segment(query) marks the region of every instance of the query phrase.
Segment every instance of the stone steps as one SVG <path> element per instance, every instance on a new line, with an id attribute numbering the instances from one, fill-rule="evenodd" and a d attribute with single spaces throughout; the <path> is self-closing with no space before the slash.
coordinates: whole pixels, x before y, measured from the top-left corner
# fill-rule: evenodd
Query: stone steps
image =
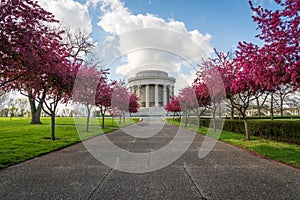
<path id="1" fill-rule="evenodd" d="M 151 107 L 145 108 L 147 107 L 142 107 L 140 108 L 138 113 L 132 113 L 132 114 L 133 117 L 138 116 L 136 117 L 141 116 L 166 116 L 167 113 L 163 107 Z"/>

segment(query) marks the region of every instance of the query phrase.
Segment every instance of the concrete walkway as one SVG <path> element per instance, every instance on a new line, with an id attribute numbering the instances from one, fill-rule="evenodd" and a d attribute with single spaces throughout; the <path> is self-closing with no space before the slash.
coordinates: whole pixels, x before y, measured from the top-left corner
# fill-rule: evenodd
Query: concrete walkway
<path id="1" fill-rule="evenodd" d="M 91 153 L 95 153 L 96 149 L 87 149 L 82 142 L 61 150 L 18 164 L 0 171 L 0 199 L 119 199 L 248 199 L 300 199 L 300 171 L 275 162 L 260 158 L 245 151 L 220 142 L 216 144 L 210 153 L 203 159 L 198 158 L 199 149 L 205 137 L 197 134 L 191 145 L 179 159 L 164 168 L 146 173 L 129 173 L 120 171 L 107 166 L 98 161 Z M 167 145 L 171 144 L 179 130 L 176 126 L 165 124 L 162 130 L 153 137 L 139 138 L 126 134 L 120 129 L 106 135 L 117 146 L 128 151 L 136 153 L 148 153 L 153 156 L 151 153 Z M 142 127 L 150 127 L 147 121 L 139 122 L 140 129 L 147 133 Z M 101 136 L 87 141 L 91 144 L 102 141 Z M 186 138 L 195 134 L 188 130 L 183 130 Z M 138 130 L 137 124 L 122 130 L 126 132 L 131 129 Z M 111 153 L 112 160 L 116 157 L 115 152 L 106 151 L 101 154 Z M 163 125 L 161 121 L 156 121 L 154 127 L 158 128 Z M 155 165 L 151 156 L 149 156 L 149 163 Z M 118 166 L 123 162 L 118 158 Z M 184 137 L 179 140 L 186 142 Z"/>

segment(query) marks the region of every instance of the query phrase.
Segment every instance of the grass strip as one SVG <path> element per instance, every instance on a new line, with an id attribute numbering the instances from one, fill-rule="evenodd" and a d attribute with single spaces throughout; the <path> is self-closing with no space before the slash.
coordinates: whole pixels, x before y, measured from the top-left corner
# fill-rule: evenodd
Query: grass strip
<path id="1" fill-rule="evenodd" d="M 35 157 L 60 149 L 79 142 L 114 130 L 121 126 L 124 126 L 136 122 L 137 120 L 132 120 L 126 119 L 125 123 L 118 125 L 118 119 L 113 120 L 111 119 L 105 119 L 105 129 L 100 128 L 100 119 L 92 120 L 89 132 L 84 132 L 85 128 L 85 119 L 80 120 L 83 122 L 76 122 L 76 127 L 73 118 L 56 118 L 56 136 L 57 140 L 54 141 L 50 140 L 51 129 L 50 122 L 50 118 L 45 117 L 41 119 L 42 125 L 30 125 L 30 119 L 26 118 L 0 118 L 0 169 L 4 168 Z"/>
<path id="2" fill-rule="evenodd" d="M 226 131 L 222 131 L 220 137 L 216 139 L 250 151 L 264 156 L 288 165 L 295 167 L 300 168 L 300 145 L 283 142 L 252 136 L 250 141 L 245 140 L 245 135 Z M 198 126 L 189 124 L 187 128 L 197 132 L 205 136 L 209 129 L 210 128 L 204 127 L 198 128 Z M 179 126 L 183 126 L 183 124 L 179 122 L 173 121 L 171 118 L 166 121 L 171 124 Z"/>

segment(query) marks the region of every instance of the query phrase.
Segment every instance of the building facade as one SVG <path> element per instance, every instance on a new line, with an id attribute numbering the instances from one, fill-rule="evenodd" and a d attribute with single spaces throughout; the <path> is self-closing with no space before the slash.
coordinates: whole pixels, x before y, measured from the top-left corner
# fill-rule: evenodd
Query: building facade
<path id="1" fill-rule="evenodd" d="M 169 77 L 167 72 L 156 70 L 148 70 L 142 71 L 137 73 L 135 77 L 129 78 L 128 82 L 130 87 L 130 92 L 136 94 L 139 98 L 141 108 L 142 107 L 148 108 L 151 107 L 164 107 L 169 101 L 169 96 L 174 96 L 174 90 L 175 78 Z"/>

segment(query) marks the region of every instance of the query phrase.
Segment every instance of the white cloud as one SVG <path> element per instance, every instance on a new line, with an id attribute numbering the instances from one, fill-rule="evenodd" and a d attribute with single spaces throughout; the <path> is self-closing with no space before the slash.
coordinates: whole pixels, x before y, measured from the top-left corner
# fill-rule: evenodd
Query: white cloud
<path id="1" fill-rule="evenodd" d="M 179 73 L 182 65 L 178 64 L 182 62 L 181 59 L 168 52 L 162 51 L 160 51 L 156 49 L 140 49 L 142 50 L 137 50 L 129 53 L 125 55 L 126 57 L 125 61 L 127 61 L 127 63 L 117 67 L 116 69 L 116 73 L 119 74 L 127 76 L 134 76 L 137 71 L 146 70 L 156 69 L 165 71 L 170 73 L 174 72 L 175 73 Z"/>
<path id="2" fill-rule="evenodd" d="M 92 5 L 93 7 L 97 6 L 100 1 L 101 0 L 86 0 L 86 4 L 88 5 Z"/>
<path id="3" fill-rule="evenodd" d="M 38 0 L 39 4 L 46 10 L 51 13 L 55 15 L 55 18 L 59 20 L 65 27 L 69 28 L 71 32 L 80 30 L 89 34 L 92 32 L 92 26 L 91 21 L 88 10 L 88 5 L 83 5 L 78 2 L 74 0 Z"/>
<path id="4" fill-rule="evenodd" d="M 188 31 L 184 23 L 171 19 L 167 21 L 152 14 L 140 14 L 134 15 L 125 7 L 123 3 L 118 0 L 88 0 L 95 5 L 100 2 L 101 6 L 100 8 L 103 14 L 100 18 L 98 24 L 103 30 L 111 35 L 108 41 L 103 44 L 106 53 L 115 54 L 118 50 L 118 55 L 125 57 L 126 63 L 116 68 L 116 73 L 123 75 L 133 75 L 137 72 L 148 68 L 164 70 L 170 73 L 180 74 L 183 67 L 186 67 L 186 63 L 196 66 L 204 58 L 210 56 L 213 51 L 210 43 L 211 35 L 207 34 L 202 34 L 197 30 Z M 177 77 L 191 79 L 192 75 L 181 75 Z M 110 61 L 115 56 L 107 55 L 102 56 Z M 111 47 L 115 45 L 115 49 L 108 51 L 107 46 Z M 191 74 L 194 69 L 190 68 Z M 112 36 L 116 38 L 113 40 L 111 38 Z M 110 42 L 114 41 L 114 45 Z"/>
<path id="5" fill-rule="evenodd" d="M 182 89 L 186 87 L 191 86 L 191 85 L 194 81 L 194 80 L 196 77 L 196 70 L 190 70 L 188 74 L 182 74 L 184 73 L 178 74 L 175 85 L 175 94 L 178 94 L 180 89 Z"/>

